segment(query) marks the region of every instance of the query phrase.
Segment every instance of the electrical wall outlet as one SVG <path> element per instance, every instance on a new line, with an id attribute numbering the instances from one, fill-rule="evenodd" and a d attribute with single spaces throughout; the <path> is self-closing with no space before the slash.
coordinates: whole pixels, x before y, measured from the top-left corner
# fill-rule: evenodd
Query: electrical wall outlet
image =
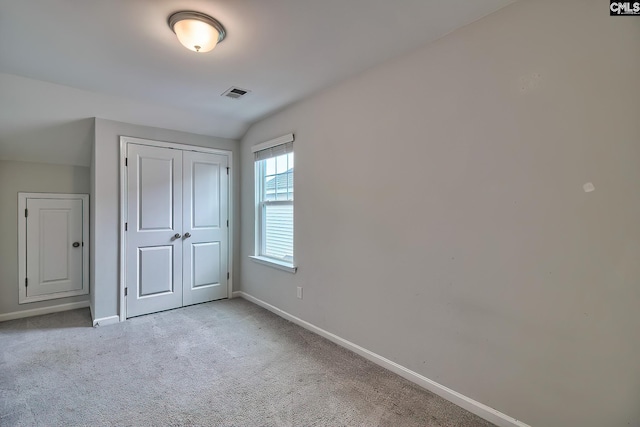
<path id="1" fill-rule="evenodd" d="M 297 287 L 297 298 L 302 299 L 303 297 L 303 288 L 301 287 Z"/>

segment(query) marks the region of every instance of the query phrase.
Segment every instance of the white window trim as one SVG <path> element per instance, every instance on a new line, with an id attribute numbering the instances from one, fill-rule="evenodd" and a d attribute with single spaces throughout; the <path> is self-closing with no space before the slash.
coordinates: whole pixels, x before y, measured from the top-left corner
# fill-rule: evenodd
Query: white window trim
<path id="1" fill-rule="evenodd" d="M 293 263 L 288 262 L 261 255 L 263 240 L 262 234 L 264 233 L 262 206 L 263 203 L 276 204 L 283 203 L 293 203 L 293 201 L 266 201 L 261 203 L 256 203 L 255 212 L 255 236 L 254 255 L 249 256 L 254 262 L 291 273 L 295 274 L 297 271 L 297 266 Z M 290 133 L 253 146 L 252 151 L 253 153 L 264 150 L 294 141 L 294 134 Z M 262 193 L 262 179 L 263 171 L 259 170 L 259 166 L 254 163 L 255 187 L 255 194 Z"/>
<path id="2" fill-rule="evenodd" d="M 295 274 L 297 271 L 297 266 L 293 264 L 262 256 L 252 255 L 248 257 L 258 263 L 267 266 Z"/>

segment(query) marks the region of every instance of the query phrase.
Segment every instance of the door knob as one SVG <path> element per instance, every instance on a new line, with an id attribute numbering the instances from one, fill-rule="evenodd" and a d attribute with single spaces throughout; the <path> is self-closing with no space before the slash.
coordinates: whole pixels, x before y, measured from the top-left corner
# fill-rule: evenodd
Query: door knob
<path id="1" fill-rule="evenodd" d="M 184 238 L 188 238 L 191 237 L 191 234 L 188 232 L 184 234 Z"/>
<path id="2" fill-rule="evenodd" d="M 79 242 L 75 242 L 71 245 L 75 248 L 76 248 L 80 246 L 80 243 Z"/>
<path id="3" fill-rule="evenodd" d="M 176 233 L 174 236 L 175 239 L 179 239 L 181 236 L 181 234 L 180 233 Z"/>

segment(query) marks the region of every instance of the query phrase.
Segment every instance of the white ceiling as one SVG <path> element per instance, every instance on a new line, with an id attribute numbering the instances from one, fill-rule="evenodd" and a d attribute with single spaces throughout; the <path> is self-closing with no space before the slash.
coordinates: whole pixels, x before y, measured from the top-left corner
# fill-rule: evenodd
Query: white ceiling
<path id="1" fill-rule="evenodd" d="M 57 105 L 66 120 L 79 113 L 77 119 L 97 115 L 106 118 L 229 138 L 240 138 L 251 123 L 312 93 L 393 57 L 415 49 L 508 4 L 514 0 L 136 0 L 0 0 L 0 73 L 24 77 L 82 90 L 70 92 L 80 103 L 65 102 L 65 88 L 48 87 L 62 96 Z M 197 54 L 181 46 L 167 24 L 168 15 L 180 10 L 195 10 L 215 16 L 226 28 L 228 37 L 209 54 Z M 39 115 L 29 117 L 29 102 L 21 102 L 17 107 L 11 99 L 29 86 L 31 81 L 4 75 L 0 80 L 0 149 L 4 142 L 37 123 Z M 233 85 L 252 90 L 245 98 L 237 101 L 221 97 L 221 93 Z M 139 112 L 117 111 L 120 103 L 153 110 L 154 114 Z M 32 102 L 37 102 L 38 93 L 31 93 Z"/>

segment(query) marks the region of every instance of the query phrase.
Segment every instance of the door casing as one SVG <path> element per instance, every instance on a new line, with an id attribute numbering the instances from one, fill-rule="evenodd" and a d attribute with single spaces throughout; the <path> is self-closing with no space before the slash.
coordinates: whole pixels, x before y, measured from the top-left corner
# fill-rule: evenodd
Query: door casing
<path id="1" fill-rule="evenodd" d="M 121 322 L 126 320 L 127 316 L 126 309 L 125 290 L 126 284 L 126 241 L 125 224 L 127 221 L 127 172 L 125 163 L 127 155 L 127 147 L 129 143 L 157 147 L 216 154 L 228 157 L 229 172 L 228 179 L 228 216 L 229 220 L 228 235 L 228 247 L 227 270 L 230 274 L 227 284 L 228 290 L 228 298 L 232 298 L 233 288 L 233 228 L 234 224 L 233 217 L 233 167 L 232 151 L 190 145 L 145 139 L 125 136 L 120 136 L 120 211 L 119 226 L 120 232 L 119 257 L 120 261 L 119 266 L 119 276 L 120 280 L 119 293 L 119 319 Z"/>
<path id="2" fill-rule="evenodd" d="M 18 256 L 19 304 L 21 304 L 89 294 L 90 283 L 89 282 L 89 250 L 90 246 L 89 223 L 89 195 L 83 194 L 43 193 L 38 193 L 18 192 L 18 253 L 23 256 Z M 27 199 L 70 199 L 82 201 L 82 221 L 83 245 L 81 249 L 83 254 L 82 267 L 82 278 L 83 286 L 81 290 L 68 291 L 57 293 L 54 298 L 50 295 L 27 296 L 25 284 L 26 274 L 26 252 L 27 250 L 26 231 L 27 220 L 25 216 L 25 210 L 27 207 Z"/>

